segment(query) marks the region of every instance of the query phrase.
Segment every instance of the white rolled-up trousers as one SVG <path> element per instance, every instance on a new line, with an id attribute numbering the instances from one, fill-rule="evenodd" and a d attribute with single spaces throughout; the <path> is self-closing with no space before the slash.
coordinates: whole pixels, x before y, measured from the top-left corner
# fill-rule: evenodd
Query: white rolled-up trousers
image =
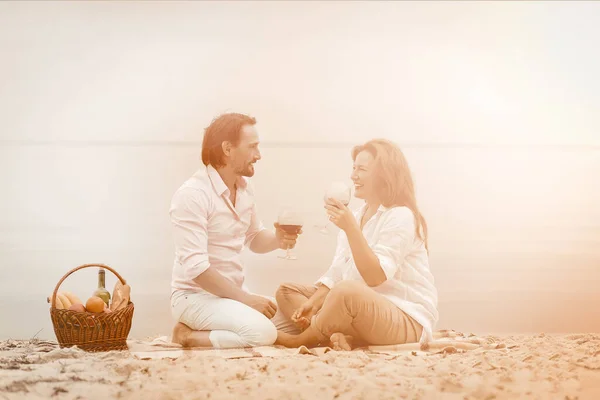
<path id="1" fill-rule="evenodd" d="M 296 326 L 278 310 L 273 318 L 269 319 L 264 315 L 256 310 L 240 302 L 231 299 L 219 297 L 204 291 L 200 292 L 185 290 L 178 290 L 171 295 L 171 313 L 175 321 L 183 323 L 193 330 L 204 331 L 210 331 L 209 338 L 213 347 L 220 348 L 254 347 L 272 345 L 277 337 L 277 330 L 294 334 L 300 333 Z M 275 302 L 274 298 L 267 296 L 262 296 Z"/>

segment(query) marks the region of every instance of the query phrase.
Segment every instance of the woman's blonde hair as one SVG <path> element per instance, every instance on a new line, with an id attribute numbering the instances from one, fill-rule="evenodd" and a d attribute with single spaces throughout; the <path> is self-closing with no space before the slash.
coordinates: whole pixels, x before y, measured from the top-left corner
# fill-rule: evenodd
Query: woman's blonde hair
<path id="1" fill-rule="evenodd" d="M 427 226 L 425 219 L 417 207 L 414 184 L 406 158 L 400 148 L 392 142 L 384 139 L 373 139 L 362 145 L 355 146 L 352 151 L 352 159 L 356 160 L 357 155 L 363 151 L 369 152 L 374 157 L 374 163 L 376 184 L 375 186 L 379 192 L 379 199 L 385 207 L 405 206 L 413 212 L 415 219 L 415 233 L 417 237 L 423 241 L 426 249 L 428 249 L 428 245 L 427 241 L 428 237 Z"/>

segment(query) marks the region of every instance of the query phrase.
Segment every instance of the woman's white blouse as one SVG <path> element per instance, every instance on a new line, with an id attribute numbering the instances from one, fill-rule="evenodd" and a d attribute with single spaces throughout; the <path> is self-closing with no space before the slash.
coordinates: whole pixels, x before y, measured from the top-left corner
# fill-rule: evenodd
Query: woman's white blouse
<path id="1" fill-rule="evenodd" d="M 430 342 L 439 317 L 437 307 L 438 297 L 433 276 L 430 272 L 428 254 L 423 242 L 415 233 L 415 217 L 408 207 L 394 207 L 388 208 L 380 206 L 376 213 L 364 226 L 362 232 L 372 250 L 378 258 L 386 277 L 386 282 L 371 288 L 384 296 L 423 327 L 423 332 L 419 342 L 423 343 Z M 344 231 L 339 231 L 336 252 L 332 263 L 328 270 L 317 282 L 331 288 L 338 282 L 345 280 L 358 280 L 364 282 L 354 262 L 347 238 Z M 354 213 L 355 218 L 360 221 L 366 209 L 366 204 Z"/>

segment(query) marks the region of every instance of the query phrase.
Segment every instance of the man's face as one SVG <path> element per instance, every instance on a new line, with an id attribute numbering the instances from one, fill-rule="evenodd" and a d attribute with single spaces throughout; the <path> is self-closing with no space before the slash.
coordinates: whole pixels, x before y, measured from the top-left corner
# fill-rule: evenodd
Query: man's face
<path id="1" fill-rule="evenodd" d="M 258 147 L 259 143 L 259 139 L 258 134 L 254 126 L 250 125 L 244 125 L 241 130 L 240 135 L 240 139 L 238 145 L 231 148 L 230 157 L 230 162 L 236 174 L 241 176 L 252 177 L 254 174 L 254 163 L 262 158 Z"/>

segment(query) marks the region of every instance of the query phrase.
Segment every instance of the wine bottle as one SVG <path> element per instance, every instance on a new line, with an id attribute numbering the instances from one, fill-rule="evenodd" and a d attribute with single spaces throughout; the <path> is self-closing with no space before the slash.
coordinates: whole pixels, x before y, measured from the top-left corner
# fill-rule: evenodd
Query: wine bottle
<path id="1" fill-rule="evenodd" d="M 108 307 L 111 297 L 110 293 L 105 287 L 105 270 L 101 267 L 98 272 L 98 288 L 94 291 L 93 295 L 101 298 L 106 304 Z"/>

